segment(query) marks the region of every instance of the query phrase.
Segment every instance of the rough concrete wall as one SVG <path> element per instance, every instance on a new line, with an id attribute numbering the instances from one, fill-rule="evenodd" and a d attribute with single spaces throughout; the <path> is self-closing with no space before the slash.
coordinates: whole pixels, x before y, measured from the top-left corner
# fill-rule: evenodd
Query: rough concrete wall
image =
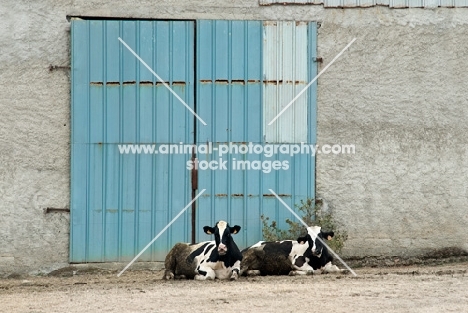
<path id="1" fill-rule="evenodd" d="M 68 251 L 69 215 L 60 213 L 44 215 L 43 208 L 48 207 L 64 208 L 69 206 L 69 82 L 68 71 L 49 72 L 48 68 L 49 64 L 68 65 L 69 26 L 65 18 L 65 10 L 56 10 L 51 0 L 48 7 L 34 2 L 2 1 L 0 12 L 0 183 L 0 273 L 7 273 L 46 269 L 68 263 Z"/>
<path id="2" fill-rule="evenodd" d="M 356 144 L 356 154 L 351 156 L 319 156 L 317 162 L 317 189 L 323 198 L 330 201 L 338 218 L 346 225 L 350 235 L 344 254 L 353 256 L 379 255 L 413 256 L 444 247 L 456 247 L 468 250 L 468 210 L 468 138 L 465 134 L 468 130 L 468 63 L 465 58 L 468 47 L 468 10 L 390 10 L 384 7 L 369 10 L 328 11 L 319 32 L 319 54 L 328 62 L 353 36 L 358 39 L 348 52 L 319 81 L 318 114 L 318 143 Z"/>
<path id="3" fill-rule="evenodd" d="M 69 207 L 70 108 L 69 72 L 62 70 L 49 72 L 48 65 L 69 65 L 69 25 L 65 15 L 135 18 L 304 20 L 321 21 L 318 47 L 326 65 L 354 36 L 358 39 L 351 49 L 319 79 L 318 118 L 318 143 L 355 143 L 358 151 L 352 156 L 318 156 L 317 161 L 317 193 L 326 200 L 350 234 L 344 255 L 401 255 L 407 253 L 417 254 L 433 248 L 453 246 L 465 247 L 467 218 L 465 211 L 468 190 L 466 180 L 468 164 L 464 120 L 468 113 L 465 90 L 468 64 L 463 59 L 467 50 L 468 11 L 463 9 L 411 10 L 392 10 L 384 8 L 342 10 L 338 9 L 324 9 L 320 6 L 281 6 L 259 7 L 257 0 L 219 1 L 134 1 L 47 1 L 6 1 L 0 10 L 0 213 L 0 273 L 46 270 L 65 264 L 68 259 L 69 221 L 67 213 L 43 214 L 44 207 Z"/>

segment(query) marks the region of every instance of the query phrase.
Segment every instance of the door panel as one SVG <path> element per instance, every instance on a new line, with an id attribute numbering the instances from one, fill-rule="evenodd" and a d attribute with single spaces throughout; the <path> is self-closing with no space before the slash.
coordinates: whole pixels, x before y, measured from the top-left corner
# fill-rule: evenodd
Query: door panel
<path id="1" fill-rule="evenodd" d="M 316 45 L 308 33 L 316 31 L 314 23 L 242 21 L 197 21 L 197 59 L 196 64 L 197 112 L 207 121 L 208 127 L 197 122 L 196 140 L 198 144 L 212 143 L 215 149 L 228 143 L 262 145 L 269 143 L 293 144 L 302 142 L 311 144 L 315 143 L 315 103 L 314 99 L 316 84 L 306 93 L 272 126 L 265 126 L 295 95 L 307 85 L 309 77 L 316 74 L 316 66 L 311 60 L 315 53 Z M 227 170 L 198 170 L 198 189 L 208 189 L 199 200 L 196 215 L 197 241 L 211 239 L 201 231 L 203 226 L 213 224 L 222 218 L 232 224 L 239 224 L 243 229 L 236 239 L 239 246 L 244 247 L 262 239 L 260 215 L 264 214 L 279 223 L 279 227 L 287 227 L 284 219 L 293 217 L 272 194 L 269 189 L 273 189 L 292 208 L 303 199 L 314 196 L 315 158 L 310 155 L 276 155 L 269 157 L 259 154 L 234 153 L 222 156 L 222 161 L 227 161 Z M 288 163 L 289 169 L 266 171 L 256 169 L 244 170 L 234 168 L 233 161 L 263 162 L 276 160 Z M 199 161 L 220 161 L 219 155 L 215 151 L 211 154 L 197 154 Z"/>
<path id="2" fill-rule="evenodd" d="M 98 21 L 72 20 L 72 106 L 71 225 L 70 262 L 129 261 L 191 200 L 190 172 L 186 170 L 187 155 L 139 154 L 121 154 L 118 144 L 166 144 L 193 143 L 194 130 L 193 116 L 135 57 L 132 53 L 119 42 L 119 36 L 193 109 L 194 105 L 194 23 L 179 21 Z M 177 242 L 190 240 L 190 212 L 186 212 L 139 260 L 163 260 L 168 248 Z"/>

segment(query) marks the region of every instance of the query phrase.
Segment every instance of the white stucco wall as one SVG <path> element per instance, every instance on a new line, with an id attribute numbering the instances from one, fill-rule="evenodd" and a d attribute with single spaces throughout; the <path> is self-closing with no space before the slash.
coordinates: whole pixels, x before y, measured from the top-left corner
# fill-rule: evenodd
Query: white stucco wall
<path id="1" fill-rule="evenodd" d="M 468 62 L 463 58 L 467 50 L 468 10 L 390 10 L 382 8 L 374 10 L 328 11 L 319 33 L 319 54 L 329 60 L 352 37 L 359 38 L 348 53 L 322 77 L 319 86 L 318 109 L 318 139 L 320 143 L 356 143 L 356 154 L 352 156 L 321 156 L 317 162 L 317 190 L 322 197 L 331 202 L 337 217 L 345 224 L 350 234 L 345 255 L 416 255 L 443 247 L 468 248 L 468 200 L 468 139 L 466 135 L 468 112 Z"/>
<path id="2" fill-rule="evenodd" d="M 43 214 L 44 207 L 69 207 L 70 171 L 70 86 L 68 70 L 49 71 L 49 65 L 69 65 L 69 25 L 66 15 L 133 18 L 304 20 L 322 22 L 318 37 L 318 53 L 324 60 L 323 67 L 355 36 L 358 41 L 319 79 L 318 96 L 318 144 L 356 144 L 356 154 L 348 156 L 318 155 L 317 160 L 317 194 L 325 200 L 349 233 L 349 239 L 343 252 L 344 256 L 383 255 L 416 255 L 441 247 L 458 247 L 467 249 L 468 201 L 468 140 L 466 135 L 468 112 L 468 63 L 465 58 L 468 47 L 468 9 L 410 9 L 394 10 L 383 7 L 363 9 L 324 9 L 320 6 L 259 6 L 256 0 L 230 1 L 102 1 L 8 1 L 1 3 L 0 15 L 0 273 L 46 270 L 66 264 L 68 260 L 69 217 L 67 213 Z"/>

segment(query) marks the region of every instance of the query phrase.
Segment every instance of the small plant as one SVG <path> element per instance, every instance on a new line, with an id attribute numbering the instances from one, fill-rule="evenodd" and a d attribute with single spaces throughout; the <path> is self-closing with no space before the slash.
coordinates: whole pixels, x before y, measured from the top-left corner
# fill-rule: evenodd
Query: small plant
<path id="1" fill-rule="evenodd" d="M 323 201 L 308 198 L 295 205 L 302 214 L 302 219 L 308 226 L 321 226 L 323 230 L 334 231 L 334 235 L 333 239 L 327 242 L 331 249 L 339 253 L 348 237 L 346 231 L 341 230 L 337 223 L 334 219 L 331 212 L 324 212 L 322 209 L 323 205 Z M 276 221 L 270 221 L 269 217 L 261 215 L 263 237 L 265 241 L 294 240 L 305 234 L 305 228 L 301 222 L 288 219 L 284 220 L 290 228 L 286 230 L 279 229 Z"/>

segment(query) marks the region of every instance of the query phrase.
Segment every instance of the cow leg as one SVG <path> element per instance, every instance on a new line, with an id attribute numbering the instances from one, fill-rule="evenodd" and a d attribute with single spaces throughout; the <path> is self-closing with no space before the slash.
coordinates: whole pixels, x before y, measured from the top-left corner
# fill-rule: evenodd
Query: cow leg
<path id="1" fill-rule="evenodd" d="M 297 256 L 293 258 L 292 263 L 292 269 L 293 269 L 289 274 L 290 276 L 301 275 L 312 275 L 316 273 L 316 272 L 313 267 L 312 267 L 307 263 L 307 259 L 303 256 Z"/>
<path id="2" fill-rule="evenodd" d="M 231 274 L 230 280 L 237 280 L 239 276 L 239 271 L 237 269 L 233 269 L 232 272 L 232 276 Z"/>
<path id="3" fill-rule="evenodd" d="M 232 274 L 230 278 L 230 280 L 237 280 L 239 276 L 241 262 L 239 260 L 235 262 L 232 269 Z"/>
<path id="4" fill-rule="evenodd" d="M 322 269 L 323 273 L 348 273 L 348 270 L 339 269 L 335 264 L 334 266 L 330 260 Z"/>
<path id="5" fill-rule="evenodd" d="M 289 276 L 307 275 L 313 275 L 317 273 L 313 270 L 292 270 L 289 272 Z"/>
<path id="6" fill-rule="evenodd" d="M 213 269 L 209 267 L 199 266 L 197 269 L 197 275 L 195 275 L 195 280 L 208 280 L 210 279 L 214 280 L 216 276 L 214 271 Z"/>
<path id="7" fill-rule="evenodd" d="M 257 276 L 261 275 L 261 271 L 259 270 L 249 270 L 246 272 L 247 276 Z"/>
<path id="8" fill-rule="evenodd" d="M 174 278 L 174 273 L 170 270 L 166 270 L 164 275 L 163 278 L 167 280 L 175 279 Z"/>

